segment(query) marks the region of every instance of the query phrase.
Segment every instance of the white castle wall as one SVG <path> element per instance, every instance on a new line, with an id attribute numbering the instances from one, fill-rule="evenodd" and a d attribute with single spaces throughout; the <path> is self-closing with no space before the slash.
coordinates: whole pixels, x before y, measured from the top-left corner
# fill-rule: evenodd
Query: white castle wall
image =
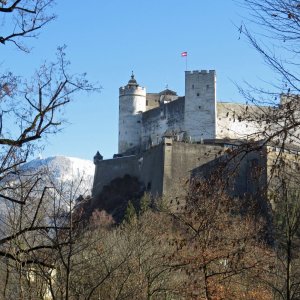
<path id="1" fill-rule="evenodd" d="M 141 143 L 142 114 L 146 109 L 146 90 L 144 87 L 128 85 L 120 88 L 119 93 L 119 148 L 118 150 L 120 154 L 131 148 L 140 147 Z"/>
<path id="2" fill-rule="evenodd" d="M 218 103 L 217 126 L 217 138 L 241 139 L 250 140 L 261 140 L 268 139 L 276 133 L 276 138 L 273 142 L 283 143 L 283 139 L 286 144 L 288 144 L 299 147 L 300 130 L 294 126 L 300 119 L 297 102 L 290 103 L 272 106 L 244 105 L 231 103 Z M 290 127 L 289 131 L 283 129 Z M 291 106 L 293 107 L 291 111 Z"/>
<path id="3" fill-rule="evenodd" d="M 250 138 L 258 139 L 261 131 L 261 125 L 256 122 L 252 121 L 246 120 L 245 113 L 248 117 L 252 115 L 254 116 L 258 116 L 260 112 L 261 108 L 254 106 L 248 106 L 240 104 L 232 103 L 217 103 L 217 131 L 216 138 L 221 139 L 252 139 Z"/>
<path id="4" fill-rule="evenodd" d="M 169 103 L 161 103 L 159 107 L 148 111 L 142 114 L 142 141 L 143 149 L 148 148 L 161 142 L 161 138 L 166 134 L 170 134 L 178 135 L 183 132 L 184 128 L 184 99 L 183 97 Z"/>

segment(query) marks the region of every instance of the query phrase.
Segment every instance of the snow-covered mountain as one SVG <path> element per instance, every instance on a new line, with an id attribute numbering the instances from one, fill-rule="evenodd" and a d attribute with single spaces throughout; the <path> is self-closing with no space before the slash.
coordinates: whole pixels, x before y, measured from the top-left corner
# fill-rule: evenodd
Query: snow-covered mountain
<path id="1" fill-rule="evenodd" d="M 38 158 L 24 164 L 21 169 L 23 173 L 27 174 L 39 172 L 45 173 L 54 184 L 66 184 L 73 185 L 77 192 L 78 196 L 81 195 L 90 195 L 92 187 L 95 167 L 92 161 L 72 157 L 60 156 L 55 156 L 42 159 Z"/>
<path id="2" fill-rule="evenodd" d="M 24 164 L 15 172 L 6 177 L 1 183 L 1 194 L 19 201 L 24 201 L 26 198 L 26 205 L 21 208 L 24 215 L 22 219 L 25 225 L 29 219 L 29 224 L 37 210 L 39 211 L 39 221 L 41 224 L 53 222 L 53 216 L 63 216 L 65 212 L 69 212 L 81 195 L 85 197 L 91 194 L 94 172 L 94 165 L 92 161 L 85 160 L 77 158 L 61 156 L 56 156 L 43 159 L 35 159 Z M 15 208 L 14 203 L 4 197 L 0 197 L 0 237 L 5 236 L 12 220 L 18 217 L 19 210 Z M 45 187 L 47 187 L 47 193 L 42 197 Z M 43 199 L 42 205 L 39 204 L 40 199 Z"/>

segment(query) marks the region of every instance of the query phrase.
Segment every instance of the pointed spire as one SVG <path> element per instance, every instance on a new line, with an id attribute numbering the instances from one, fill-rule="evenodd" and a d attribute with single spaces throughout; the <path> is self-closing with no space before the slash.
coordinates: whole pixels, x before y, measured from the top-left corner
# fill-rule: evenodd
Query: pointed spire
<path id="1" fill-rule="evenodd" d="M 94 157 L 94 164 L 97 164 L 98 162 L 103 160 L 103 156 L 101 155 L 99 151 L 97 151 L 96 155 Z"/>
<path id="2" fill-rule="evenodd" d="M 133 70 L 132 72 L 131 79 L 129 80 L 128 85 L 129 86 L 133 86 L 137 87 L 138 85 L 138 84 L 134 76 Z"/>

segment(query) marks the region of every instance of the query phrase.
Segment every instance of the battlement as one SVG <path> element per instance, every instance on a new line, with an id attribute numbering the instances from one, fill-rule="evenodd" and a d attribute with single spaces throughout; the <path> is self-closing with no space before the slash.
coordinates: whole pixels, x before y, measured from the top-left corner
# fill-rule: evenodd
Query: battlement
<path id="1" fill-rule="evenodd" d="M 145 87 L 137 86 L 127 86 L 129 85 L 121 87 L 119 89 L 119 95 L 134 94 L 138 92 L 139 92 L 143 91 L 142 92 L 146 91 Z"/>
<path id="2" fill-rule="evenodd" d="M 195 70 L 191 71 L 185 71 L 186 76 L 187 75 L 192 74 L 215 74 L 215 70 L 200 70 L 202 71 L 198 70 Z"/>

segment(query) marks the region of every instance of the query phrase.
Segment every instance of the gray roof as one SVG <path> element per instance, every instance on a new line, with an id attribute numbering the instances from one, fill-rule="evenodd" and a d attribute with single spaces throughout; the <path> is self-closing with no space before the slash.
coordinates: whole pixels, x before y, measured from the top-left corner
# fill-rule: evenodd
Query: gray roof
<path id="1" fill-rule="evenodd" d="M 161 95 L 172 95 L 176 96 L 178 94 L 176 92 L 169 89 L 166 89 L 162 91 L 158 94 Z"/>

